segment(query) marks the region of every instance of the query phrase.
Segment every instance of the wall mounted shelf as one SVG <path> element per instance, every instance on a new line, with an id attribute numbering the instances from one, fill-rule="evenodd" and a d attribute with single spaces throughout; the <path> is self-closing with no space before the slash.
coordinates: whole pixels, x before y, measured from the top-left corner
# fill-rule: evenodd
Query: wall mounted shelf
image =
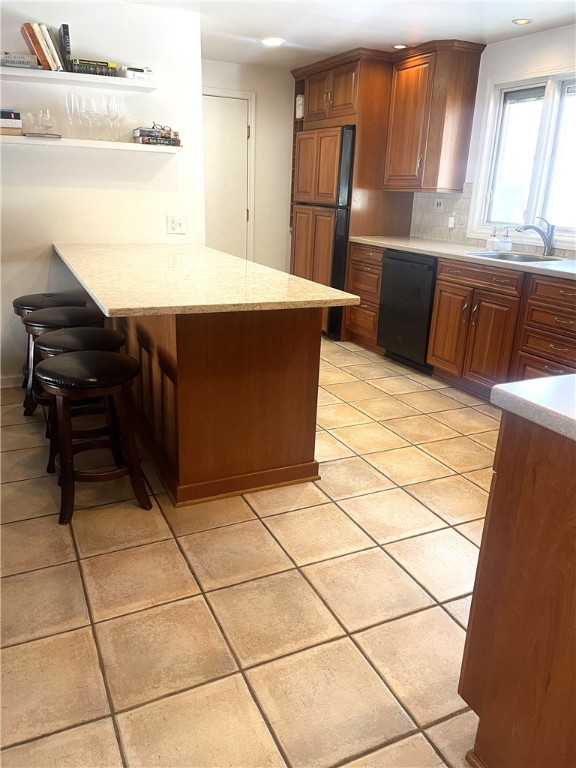
<path id="1" fill-rule="evenodd" d="M 157 89 L 158 85 L 154 81 L 95 75 L 50 71 L 38 69 L 13 68 L 3 67 L 0 71 L 0 82 L 15 82 L 45 84 L 51 84 L 70 87 L 86 87 L 121 91 L 144 92 L 151 92 Z"/>
<path id="2" fill-rule="evenodd" d="M 127 142 L 118 142 L 72 139 L 65 138 L 59 139 L 53 139 L 37 137 L 14 136 L 0 135 L 0 145 L 14 145 L 31 147 L 46 146 L 58 148 L 72 148 L 94 150 L 100 149 L 122 151 L 132 151 L 159 154 L 175 154 L 182 148 L 173 146 L 161 145 L 145 145 Z"/>

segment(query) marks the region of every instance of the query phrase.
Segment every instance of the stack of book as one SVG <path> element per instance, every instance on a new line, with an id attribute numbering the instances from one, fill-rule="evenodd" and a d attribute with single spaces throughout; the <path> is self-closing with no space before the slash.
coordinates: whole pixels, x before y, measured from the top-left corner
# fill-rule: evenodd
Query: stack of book
<path id="1" fill-rule="evenodd" d="M 174 131 L 167 127 L 157 127 L 149 128 L 141 127 L 133 130 L 133 138 L 134 142 L 143 144 L 156 145 L 181 146 L 181 142 L 178 131 Z"/>
<path id="2" fill-rule="evenodd" d="M 86 74 L 91 74 L 109 76 L 116 76 L 117 72 L 117 64 L 114 62 L 80 59 L 72 59 L 72 66 L 71 71 L 75 73 Z"/>
<path id="3" fill-rule="evenodd" d="M 22 121 L 20 112 L 9 109 L 0 109 L 0 135 L 22 135 Z"/>
<path id="4" fill-rule="evenodd" d="M 71 71 L 71 64 L 70 41 L 68 25 L 63 23 L 58 32 L 44 24 L 33 22 L 26 22 L 22 24 L 21 31 L 23 37 L 31 54 L 36 56 L 42 69 L 54 71 Z"/>
<path id="5" fill-rule="evenodd" d="M 3 52 L 0 57 L 0 66 L 7 67 L 13 67 L 34 69 L 42 68 L 39 65 L 37 56 L 34 54 L 21 53 Z"/>
<path id="6" fill-rule="evenodd" d="M 122 65 L 118 71 L 118 76 L 130 79 L 137 79 L 150 80 L 153 76 L 153 70 L 148 67 L 136 67 L 126 66 Z"/>

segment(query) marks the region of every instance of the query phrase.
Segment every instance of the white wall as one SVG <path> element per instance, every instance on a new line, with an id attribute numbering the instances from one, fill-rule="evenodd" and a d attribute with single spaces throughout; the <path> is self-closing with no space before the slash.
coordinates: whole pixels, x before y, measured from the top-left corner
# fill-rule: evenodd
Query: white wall
<path id="1" fill-rule="evenodd" d="M 488 45 L 482 54 L 466 180 L 470 182 L 474 181 L 476 173 L 479 148 L 485 115 L 487 91 L 489 81 L 501 80 L 505 77 L 523 76 L 527 78 L 539 74 L 548 74 L 559 69 L 574 71 L 576 47 L 576 26 L 572 25 Z"/>
<path id="2" fill-rule="evenodd" d="M 290 246 L 289 223 L 293 119 L 293 103 L 294 81 L 289 71 L 277 69 L 204 60 L 202 80 L 204 87 L 255 92 L 255 124 L 253 128 L 253 138 L 255 142 L 255 209 L 253 213 L 255 226 L 254 237 L 254 260 L 262 264 L 285 271 L 289 271 Z"/>
<path id="3" fill-rule="evenodd" d="M 176 155 L 58 147 L 2 146 L 2 385 L 17 381 L 25 347 L 25 336 L 19 320 L 12 312 L 11 300 L 18 295 L 77 286 L 76 281 L 51 250 L 51 242 L 204 242 L 204 209 L 202 127 L 200 36 L 199 17 L 195 13 L 113 1 L 101 3 L 81 2 L 5 3 L 2 8 L 1 46 L 3 51 L 26 51 L 19 29 L 23 21 L 39 21 L 58 28 L 61 23 L 69 23 L 73 56 L 109 60 L 122 64 L 152 66 L 159 88 L 151 93 L 119 93 L 126 103 L 128 116 L 122 127 L 123 139 L 130 141 L 133 126 L 149 126 L 155 121 L 167 124 L 180 131 L 184 146 Z M 52 108 L 58 118 L 54 130 L 66 135 L 69 130 L 65 114 L 66 91 L 98 96 L 109 91 L 61 86 L 2 82 L 2 106 L 24 111 L 41 106 Z M 167 235 L 165 216 L 170 212 L 187 216 L 187 235 Z"/>

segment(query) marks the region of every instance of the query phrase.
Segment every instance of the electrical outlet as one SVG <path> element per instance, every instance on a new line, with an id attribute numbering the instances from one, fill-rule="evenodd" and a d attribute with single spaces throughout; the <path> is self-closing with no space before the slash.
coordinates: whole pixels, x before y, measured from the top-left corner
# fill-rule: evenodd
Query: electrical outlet
<path id="1" fill-rule="evenodd" d="M 167 234 L 185 234 L 187 230 L 187 220 L 185 216 L 174 214 L 170 214 L 166 216 Z"/>
<path id="2" fill-rule="evenodd" d="M 434 200 L 434 210 L 437 211 L 442 211 L 443 209 L 443 200 L 438 198 Z"/>

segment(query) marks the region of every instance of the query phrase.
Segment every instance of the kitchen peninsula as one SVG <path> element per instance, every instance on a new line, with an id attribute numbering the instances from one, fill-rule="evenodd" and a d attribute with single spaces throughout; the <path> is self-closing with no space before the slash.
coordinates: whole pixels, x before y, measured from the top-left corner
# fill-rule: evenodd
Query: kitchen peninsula
<path id="1" fill-rule="evenodd" d="M 358 304 L 357 296 L 312 282 L 199 245 L 133 244 L 54 244 L 57 253 L 115 327 L 127 335 L 126 351 L 140 362 L 141 374 L 133 388 L 132 396 L 142 435 L 170 497 L 175 505 L 318 478 L 318 465 L 314 458 L 317 389 L 318 385 L 322 315 L 324 307 Z"/>

